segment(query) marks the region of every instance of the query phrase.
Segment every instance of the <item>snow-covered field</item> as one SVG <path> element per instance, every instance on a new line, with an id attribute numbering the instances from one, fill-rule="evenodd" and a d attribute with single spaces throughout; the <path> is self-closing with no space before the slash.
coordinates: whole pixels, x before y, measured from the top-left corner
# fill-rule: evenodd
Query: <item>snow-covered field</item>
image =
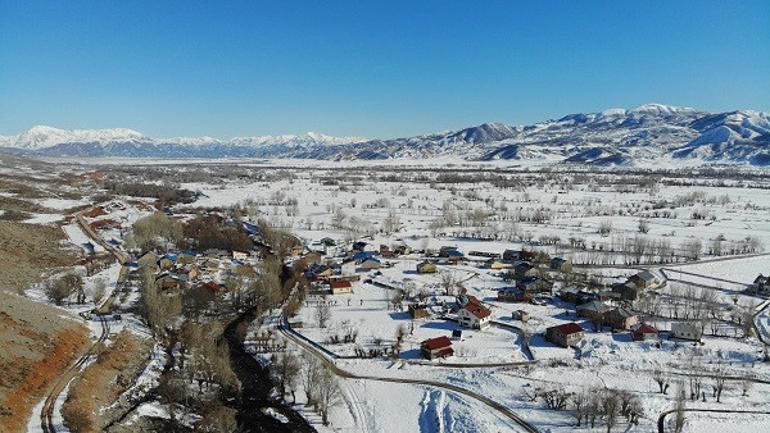
<path id="1" fill-rule="evenodd" d="M 507 249 L 540 251 L 572 260 L 578 273 L 585 273 L 603 288 L 643 269 L 673 268 L 667 276 L 719 291 L 720 312 L 737 298 L 737 308 L 759 300 L 739 292 L 760 273 L 770 274 L 770 255 L 723 261 L 710 260 L 736 253 L 762 253 L 770 243 L 770 193 L 747 185 L 767 187 L 764 181 L 725 180 L 718 185 L 706 179 L 659 176 L 651 185 L 639 175 L 505 172 L 487 173 L 441 171 L 448 167 L 433 163 L 434 172 L 417 163 L 337 164 L 286 165 L 279 169 L 257 162 L 239 165 L 253 176 L 223 177 L 215 182 L 182 182 L 180 187 L 206 194 L 190 206 L 213 207 L 241 205 L 247 219 L 264 221 L 296 234 L 311 248 L 324 236 L 336 240 L 341 254 L 356 240 L 367 241 L 369 250 L 404 244 L 415 250 L 434 250 L 451 245 L 467 254 L 473 251 L 499 254 Z M 382 261 L 391 264 L 377 271 L 361 272 L 351 294 L 322 297 L 310 295 L 294 319 L 304 323 L 297 333 L 341 357 L 335 361 L 339 367 L 359 375 L 428 380 L 464 387 L 502 404 L 544 432 L 576 432 L 572 410 L 549 410 L 542 400 L 527 397 L 536 388 L 555 388 L 572 392 L 628 391 L 640 400 L 643 413 L 635 426 L 621 419 L 613 431 L 654 432 L 659 414 L 673 406 L 675 389 L 680 382 L 690 387 L 689 374 L 701 374 L 707 402 L 688 401 L 688 407 L 770 410 L 770 367 L 762 362 L 764 345 L 755 337 L 705 335 L 701 343 L 672 339 L 665 331 L 658 342 L 635 342 L 628 331 L 594 332 L 589 320 L 575 316 L 575 306 L 555 299 L 543 304 L 497 302 L 497 289 L 512 284 L 502 281 L 501 271 L 483 268 L 480 255 L 457 265 L 439 264 L 437 274 L 418 274 L 414 270 L 425 254 L 416 253 Z M 322 426 L 298 392 L 298 408 L 322 432 L 487 432 L 520 431 L 519 427 L 481 401 L 439 387 L 358 379 L 340 379 L 343 400 L 331 410 L 331 426 Z M 451 274 L 469 294 L 476 296 L 492 311 L 493 325 L 483 330 L 463 330 L 462 339 L 453 340 L 454 355 L 442 361 L 423 361 L 418 350 L 422 340 L 450 335 L 459 325 L 437 310 L 456 301 L 441 289 L 442 275 Z M 768 417 L 690 413 L 685 431 L 765 431 L 769 424 Z M 405 307 L 395 309 L 390 301 L 394 291 L 382 285 L 424 293 L 434 312 L 431 317 L 412 320 Z M 578 348 L 560 348 L 546 341 L 542 335 L 547 327 L 575 321 L 587 331 Z M 125 241 L 126 228 L 147 212 L 128 206 L 95 219 L 116 220 L 124 228 L 99 231 L 106 240 Z M 390 347 L 399 328 L 407 330 L 398 358 L 353 359 L 357 348 Z M 153 384 L 164 360 L 159 348 L 140 380 L 142 388 Z M 729 375 L 720 404 L 711 396 L 712 375 Z M 62 226 L 72 243 L 81 247 L 89 240 L 75 223 Z M 331 319 L 325 329 L 317 326 L 317 302 L 331 302 Z M 149 402 L 138 409 L 136 415 L 168 416 L 164 406 Z M 662 331 L 670 330 L 675 319 L 663 315 L 642 318 Z M 111 267 L 86 280 L 88 292 L 98 278 L 114 282 L 119 268 Z M 755 318 L 761 334 L 770 339 L 770 308 Z M 229 162 L 221 161 L 194 170 L 224 173 Z M 128 313 L 121 324 L 139 333 L 147 331 Z M 332 343 L 331 338 L 355 331 L 357 343 Z M 665 376 L 670 386 L 667 394 L 658 393 L 657 372 Z M 62 210 L 77 205 L 73 202 L 45 201 L 46 206 Z M 510 317 L 513 311 L 524 310 L 532 317 L 526 324 Z M 688 256 L 687 243 L 700 241 L 697 261 Z M 658 290 L 668 296 L 684 294 L 672 283 Z M 574 284 L 553 274 L 556 290 Z M 642 239 L 647 246 L 642 252 L 629 245 Z M 593 430 L 583 427 L 579 431 L 607 431 L 601 421 Z M 128 307 L 137 300 L 135 294 L 121 301 Z M 744 382 L 760 379 L 744 394 Z M 530 337 L 527 351 L 522 332 Z M 461 168 L 472 169 L 477 166 L 465 162 Z M 30 296 L 43 296 L 32 289 Z"/>
<path id="2" fill-rule="evenodd" d="M 766 256 L 752 257 L 738 260 L 720 261 L 711 261 L 698 264 L 678 266 L 673 268 L 679 270 L 696 274 L 700 274 L 707 277 L 713 277 L 718 279 L 710 281 L 712 285 L 722 283 L 724 287 L 737 286 L 743 285 L 744 287 L 752 283 L 759 273 L 766 275 L 770 275 L 770 255 Z M 692 276 L 684 274 L 680 275 L 674 272 L 674 277 L 688 280 Z"/>
<path id="3" fill-rule="evenodd" d="M 558 173 L 547 178 L 524 173 L 508 175 L 508 181 L 464 180 L 465 173 L 441 181 L 441 173 L 399 170 L 416 166 L 379 164 L 360 171 L 340 162 L 339 172 L 314 164 L 271 171 L 266 163 L 255 163 L 253 169 L 269 179 L 254 181 L 235 180 L 218 183 L 183 183 L 182 187 L 205 194 L 195 205 L 205 207 L 241 205 L 252 219 L 262 218 L 301 237 L 308 245 L 329 236 L 345 248 L 351 240 L 365 239 L 371 249 L 402 244 L 420 250 L 454 246 L 466 253 L 477 251 L 501 254 L 506 248 L 537 250 L 598 267 L 580 269 L 607 286 L 639 271 L 626 265 L 641 263 L 649 268 L 674 268 L 704 276 L 667 271 L 671 277 L 724 289 L 718 300 L 726 303 L 770 263 L 768 256 L 690 264 L 686 244 L 699 241 L 698 260 L 715 258 L 715 247 L 723 257 L 735 253 L 760 253 L 770 242 L 770 196 L 761 189 L 742 188 L 739 181 L 724 180 L 719 187 L 698 180 L 662 179 L 655 186 L 628 185 L 621 175 L 591 178 Z M 588 330 L 593 328 L 588 320 L 575 317 L 574 306 L 556 300 L 546 305 L 497 302 L 495 290 L 506 285 L 495 271 L 483 268 L 479 257 L 457 266 L 440 265 L 438 274 L 422 275 L 414 271 L 421 254 L 383 260 L 393 265 L 376 272 L 362 273 L 351 294 L 327 296 L 324 301 L 332 303 L 330 324 L 324 329 L 317 327 L 316 312 L 320 297 L 309 297 L 295 320 L 302 320 L 301 335 L 344 358 L 355 354 L 355 347 L 390 346 L 400 326 L 408 331 L 397 362 L 372 359 L 338 359 L 336 365 L 359 374 L 428 379 L 454 384 L 494 397 L 543 431 L 574 432 L 574 420 L 567 411 L 553 411 L 525 397 L 529 388 L 553 386 L 575 392 L 596 389 L 627 390 L 640 399 L 644 412 L 637 426 L 621 422 L 617 430 L 637 432 L 654 431 L 659 413 L 673 406 L 673 391 L 661 395 L 653 378 L 655 371 L 663 371 L 672 388 L 693 372 L 725 372 L 736 377 L 770 378 L 770 370 L 761 362 L 763 346 L 756 338 L 704 337 L 700 345 L 663 336 L 661 342 L 633 342 L 629 332 L 587 332 L 578 350 L 556 347 L 541 336 L 546 327 L 574 321 Z M 453 367 L 417 364 L 419 343 L 427 338 L 450 334 L 458 325 L 437 315 L 412 321 L 405 309 L 393 310 L 390 289 L 364 282 L 367 278 L 395 287 L 413 287 L 425 292 L 432 305 L 453 302 L 441 291 L 440 274 L 452 272 L 467 291 L 490 307 L 493 320 L 528 331 L 534 365 L 505 368 Z M 342 379 L 345 403 L 332 412 L 332 428 L 337 431 L 515 431 L 517 427 L 503 422 L 495 411 L 469 398 L 431 387 Z M 528 360 L 518 331 L 494 325 L 483 331 L 464 330 L 462 340 L 453 342 L 456 354 L 442 362 L 454 364 L 515 363 Z M 767 408 L 770 386 L 757 382 L 743 397 L 741 380 L 728 380 L 720 408 Z M 714 425 L 731 425 L 730 421 L 692 414 L 686 431 L 704 431 Z M 742 431 L 761 431 L 768 423 L 762 418 L 741 420 Z M 330 337 L 355 330 L 357 343 L 331 343 Z M 647 321 L 665 332 L 671 328 L 672 319 L 648 317 Z M 638 254 L 626 245 L 640 238 L 653 247 Z M 525 310 L 532 318 L 526 324 L 510 319 L 512 310 Z M 709 393 L 706 403 L 690 402 L 689 407 L 716 405 Z M 656 251 L 659 245 L 670 247 L 664 261 Z M 761 329 L 770 325 L 767 314 L 757 318 Z M 737 305 L 748 305 L 750 298 L 741 294 Z M 398 228 L 387 231 L 388 220 Z M 594 431 L 607 431 L 600 422 Z M 600 233 L 602 226 L 609 226 L 609 233 Z M 710 378 L 702 379 L 710 391 Z"/>

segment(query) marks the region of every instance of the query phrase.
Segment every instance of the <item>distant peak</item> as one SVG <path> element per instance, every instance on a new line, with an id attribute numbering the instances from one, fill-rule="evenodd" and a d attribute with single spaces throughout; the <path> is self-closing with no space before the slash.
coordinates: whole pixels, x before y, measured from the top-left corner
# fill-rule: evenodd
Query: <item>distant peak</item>
<path id="1" fill-rule="evenodd" d="M 647 103 L 634 108 L 628 111 L 629 113 L 638 114 L 668 115 L 686 112 L 695 112 L 695 108 L 674 106 L 658 103 Z"/>

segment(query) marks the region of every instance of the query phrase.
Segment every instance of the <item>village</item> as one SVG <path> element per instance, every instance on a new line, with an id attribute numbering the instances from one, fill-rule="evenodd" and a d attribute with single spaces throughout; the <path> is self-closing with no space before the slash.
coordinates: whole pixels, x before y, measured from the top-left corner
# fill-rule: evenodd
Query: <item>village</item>
<path id="1" fill-rule="evenodd" d="M 428 425 L 447 430 L 460 418 L 468 431 L 571 431 L 577 425 L 590 431 L 618 428 L 644 432 L 662 424 L 664 431 L 676 431 L 677 408 L 761 411 L 768 392 L 768 283 L 765 253 L 742 230 L 700 249 L 697 260 L 691 257 L 689 234 L 680 241 L 681 248 L 662 249 L 671 231 L 670 217 L 640 221 L 638 215 L 623 215 L 609 228 L 604 217 L 578 216 L 578 224 L 536 217 L 553 198 L 527 199 L 521 193 L 495 203 L 470 195 L 473 188 L 459 181 L 443 188 L 423 183 L 404 196 L 402 184 L 357 183 L 358 192 L 314 174 L 288 179 L 283 170 L 272 170 L 273 184 L 233 179 L 217 184 L 183 183 L 171 188 L 170 198 L 153 196 L 154 186 L 131 187 L 63 219 L 62 228 L 81 256 L 82 288 L 54 301 L 87 320 L 94 333 L 106 326 L 106 343 L 127 331 L 152 338 L 151 363 L 134 379 L 143 386 L 129 388 L 118 406 L 130 411 L 125 417 L 130 426 L 177 422 L 187 426 L 235 416 L 235 412 L 196 412 L 195 405 L 186 402 L 201 388 L 204 403 L 218 394 L 230 396 L 252 376 L 275 387 L 246 389 L 259 422 L 295 427 L 306 422 L 319 431 L 379 431 Z M 183 377 L 195 384 L 188 392 L 153 400 L 150 396 L 171 377 Z M 695 418 L 685 411 L 687 432 L 723 422 L 725 414 Z M 238 337 L 207 346 L 199 336 L 220 333 L 225 323 Z M 319 403 L 310 373 L 323 376 L 331 398 Z M 62 422 L 73 424 L 71 403 L 61 402 Z M 498 215 L 479 216 L 473 202 L 497 209 Z M 703 194 L 704 206 L 717 216 L 721 205 Z M 654 251 L 634 251 L 645 237 Z M 45 286 L 29 293 L 41 299 L 49 295 Z M 759 208 L 745 208 L 745 219 L 754 219 Z M 694 220 L 686 219 L 678 230 L 690 231 Z M 517 203 L 523 205 L 513 213 L 499 210 Z M 409 203 L 436 194 L 421 207 Z M 288 195 L 301 189 L 308 192 L 299 200 Z M 389 397 L 395 388 L 404 396 L 397 402 Z M 200 354 L 219 360 L 201 365 Z M 244 371 L 245 357 L 256 363 Z M 619 406 L 608 416 L 607 404 Z M 641 194 L 635 200 L 658 200 Z M 730 209 L 743 207 L 737 199 Z"/>
<path id="2" fill-rule="evenodd" d="M 607 369 L 607 381 L 639 360 L 648 366 L 649 381 L 663 380 L 667 388 L 674 380 L 657 378 L 669 367 L 686 375 L 703 368 L 701 381 L 716 375 L 733 375 L 737 369 L 768 360 L 767 344 L 743 342 L 746 335 L 755 335 L 753 314 L 766 294 L 766 279 L 760 274 L 753 284 L 724 288 L 730 296 L 716 296 L 699 280 L 688 281 L 677 265 L 610 265 L 574 264 L 569 257 L 549 254 L 547 249 L 500 245 L 501 249 L 480 248 L 478 243 L 427 242 L 405 236 L 343 236 L 326 231 L 314 238 L 304 229 L 280 246 L 285 272 L 302 273 L 303 293 L 274 325 L 254 327 L 245 345 L 257 358 L 304 345 L 354 372 L 374 368 L 384 377 L 409 377 L 425 368 L 442 377 L 431 366 L 466 369 L 517 368 L 551 370 L 582 364 Z M 261 233 L 264 223 L 247 216 L 213 212 L 213 216 L 251 239 L 252 250 L 214 248 L 202 251 L 172 248 L 136 252 L 136 259 L 126 264 L 135 279 L 148 270 L 162 290 L 202 300 L 212 312 L 232 303 L 244 268 L 259 269 L 261 259 L 274 252 Z M 634 401 L 634 410 L 625 415 L 631 425 L 650 414 L 649 402 Z M 543 391 L 539 388 L 523 399 L 535 404 Z M 194 217 L 174 212 L 173 217 L 183 221 Z M 709 400 L 703 390 L 691 400 Z M 108 224 L 92 222 L 99 229 L 110 229 Z M 755 352 L 749 358 L 740 351 Z"/>

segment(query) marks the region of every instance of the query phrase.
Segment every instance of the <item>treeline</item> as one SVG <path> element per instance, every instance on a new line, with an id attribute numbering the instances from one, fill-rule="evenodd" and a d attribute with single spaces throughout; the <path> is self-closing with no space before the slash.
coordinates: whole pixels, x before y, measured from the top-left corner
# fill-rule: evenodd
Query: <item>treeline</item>
<path id="1" fill-rule="evenodd" d="M 163 291 L 157 286 L 154 275 L 146 270 L 141 276 L 140 285 L 141 300 L 139 311 L 161 345 L 166 349 L 167 363 L 156 390 L 160 402 L 168 408 L 169 419 L 165 420 L 162 429 L 166 431 L 186 430 L 183 419 L 191 413 L 200 414 L 195 426 L 196 431 L 213 431 L 229 433 L 237 430 L 236 413 L 225 403 L 238 397 L 242 386 L 232 369 L 227 343 L 223 336 L 224 324 L 219 319 L 208 317 L 203 321 L 202 309 L 191 308 L 182 294 Z"/>
<path id="2" fill-rule="evenodd" d="M 253 248 L 254 244 L 250 237 L 243 231 L 239 224 L 235 223 L 228 223 L 222 216 L 214 214 L 196 216 L 184 224 L 183 231 L 184 237 L 190 245 L 200 251 L 204 251 L 208 249 L 220 249 L 228 251 L 241 251 L 245 252 L 249 251 Z"/>
<path id="3" fill-rule="evenodd" d="M 539 402 L 549 409 L 557 411 L 566 411 L 575 419 L 577 428 L 590 426 L 592 429 L 603 422 L 608 433 L 623 419 L 630 425 L 638 425 L 640 418 L 644 416 L 644 408 L 639 398 L 627 391 L 597 388 L 575 392 L 569 392 L 560 387 L 537 387 L 533 388 L 523 388 L 522 395 L 530 402 Z"/>
<path id="4" fill-rule="evenodd" d="M 108 181 L 103 185 L 106 189 L 114 194 L 131 196 L 136 197 L 151 197 L 157 199 L 157 206 L 159 209 L 176 204 L 185 204 L 194 202 L 198 195 L 196 192 L 166 184 L 134 183 L 130 182 L 128 183 L 113 181 Z"/>

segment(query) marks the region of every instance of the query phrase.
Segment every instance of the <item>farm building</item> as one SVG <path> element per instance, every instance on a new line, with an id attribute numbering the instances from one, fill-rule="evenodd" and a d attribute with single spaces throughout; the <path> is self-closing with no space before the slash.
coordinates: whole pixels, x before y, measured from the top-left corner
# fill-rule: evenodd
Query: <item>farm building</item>
<path id="1" fill-rule="evenodd" d="M 639 320 L 638 316 L 623 308 L 616 308 L 609 311 L 603 315 L 605 325 L 610 327 L 613 329 L 618 329 L 627 330 L 638 324 Z"/>
<path id="2" fill-rule="evenodd" d="M 541 278 L 534 276 L 530 276 L 522 278 L 518 281 L 517 286 L 518 289 L 526 293 L 536 293 L 551 292 L 553 284 Z"/>
<path id="3" fill-rule="evenodd" d="M 648 271 L 643 271 L 628 278 L 628 281 L 640 288 L 648 288 L 658 284 L 658 280 L 655 275 Z"/>
<path id="4" fill-rule="evenodd" d="M 650 325 L 642 323 L 634 327 L 632 333 L 633 338 L 635 341 L 656 340 L 658 337 L 659 332 L 656 328 Z"/>
<path id="5" fill-rule="evenodd" d="M 424 262 L 419 263 L 416 268 L 416 271 L 421 274 L 435 273 L 438 271 L 437 270 L 436 266 L 432 263 L 427 261 L 422 261 Z"/>
<path id="6" fill-rule="evenodd" d="M 528 261 L 521 261 L 514 264 L 513 269 L 513 273 L 516 278 L 522 278 L 532 276 L 536 276 L 539 274 L 539 270 Z"/>
<path id="7" fill-rule="evenodd" d="M 756 294 L 760 294 L 765 295 L 770 294 L 770 277 L 759 274 L 755 279 L 752 284 L 749 288 L 749 292 Z"/>
<path id="8" fill-rule="evenodd" d="M 501 302 L 529 302 L 530 297 L 527 293 L 514 287 L 507 287 L 500 289 L 497 293 L 497 300 Z"/>
<path id="9" fill-rule="evenodd" d="M 514 320 L 518 320 L 524 322 L 528 322 L 530 316 L 528 312 L 523 310 L 516 310 L 512 312 L 512 319 Z"/>
<path id="10" fill-rule="evenodd" d="M 552 343 L 564 347 L 574 347 L 583 339 L 584 331 L 577 323 L 571 322 L 573 323 L 566 323 L 561 325 L 550 327 L 546 329 L 546 339 Z"/>
<path id="11" fill-rule="evenodd" d="M 700 341 L 702 337 L 703 331 L 700 325 L 696 323 L 686 322 L 676 322 L 672 324 L 671 331 L 671 335 L 676 338 L 696 341 Z"/>
<path id="12" fill-rule="evenodd" d="M 599 301 L 593 301 L 583 304 L 576 307 L 576 311 L 578 316 L 594 320 L 602 319 L 603 315 L 609 311 L 611 307 L 604 303 Z"/>
<path id="13" fill-rule="evenodd" d="M 495 258 L 492 258 L 484 262 L 484 267 L 488 269 L 496 270 L 500 270 L 508 267 L 508 265 L 500 260 Z"/>
<path id="14" fill-rule="evenodd" d="M 338 279 L 336 280 L 330 280 L 331 295 L 345 294 L 352 293 L 352 286 L 351 282 L 347 280 Z"/>
<path id="15" fill-rule="evenodd" d="M 453 355 L 452 343 L 449 338 L 445 336 L 428 339 L 421 343 L 421 352 L 423 357 L 429 360 L 448 357 Z"/>
<path id="16" fill-rule="evenodd" d="M 510 262 L 516 261 L 519 260 L 520 256 L 520 252 L 515 250 L 512 250 L 508 249 L 503 252 L 503 257 L 502 255 L 503 260 Z"/>
<path id="17" fill-rule="evenodd" d="M 624 283 L 617 283 L 612 285 L 612 291 L 619 294 L 624 300 L 634 301 L 640 298 L 644 292 L 644 288 L 636 286 L 637 285 L 629 281 Z"/>
<path id="18" fill-rule="evenodd" d="M 381 263 L 380 260 L 374 257 L 370 257 L 359 264 L 359 268 L 366 271 L 375 269 L 379 269 L 381 267 Z"/>
<path id="19" fill-rule="evenodd" d="M 340 271 L 341 275 L 346 277 L 356 275 L 356 264 L 354 260 L 350 259 L 345 259 L 342 263 L 340 267 Z"/>
<path id="20" fill-rule="evenodd" d="M 563 258 L 559 257 L 553 257 L 550 262 L 550 269 L 555 271 L 564 272 L 568 272 L 571 268 L 571 263 L 567 260 Z"/>

